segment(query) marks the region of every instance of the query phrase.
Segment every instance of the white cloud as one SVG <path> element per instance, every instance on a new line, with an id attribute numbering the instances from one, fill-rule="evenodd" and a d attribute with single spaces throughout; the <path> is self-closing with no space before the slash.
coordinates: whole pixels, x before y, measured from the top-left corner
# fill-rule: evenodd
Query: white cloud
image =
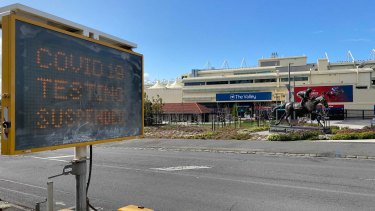
<path id="1" fill-rule="evenodd" d="M 318 31 L 314 31 L 313 34 L 319 34 L 325 32 L 322 30 L 316 30 Z"/>

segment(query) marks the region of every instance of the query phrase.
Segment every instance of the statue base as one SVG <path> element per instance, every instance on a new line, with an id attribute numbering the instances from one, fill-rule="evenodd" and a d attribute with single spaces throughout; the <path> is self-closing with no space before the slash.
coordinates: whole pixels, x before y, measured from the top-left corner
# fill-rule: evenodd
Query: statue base
<path id="1" fill-rule="evenodd" d="M 321 127 L 303 126 L 285 126 L 275 125 L 271 125 L 269 131 L 270 132 L 276 132 L 289 133 L 293 132 L 310 131 L 320 131 L 324 133 L 325 134 L 330 134 L 331 132 L 331 128 L 329 127 Z"/>

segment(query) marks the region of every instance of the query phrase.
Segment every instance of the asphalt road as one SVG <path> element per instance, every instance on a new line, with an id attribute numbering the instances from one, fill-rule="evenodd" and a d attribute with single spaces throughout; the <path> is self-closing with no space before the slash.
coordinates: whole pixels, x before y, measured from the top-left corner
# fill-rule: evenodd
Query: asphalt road
<path id="1" fill-rule="evenodd" d="M 258 210 L 374 210 L 375 204 L 375 161 L 371 160 L 332 158 L 325 158 L 290 156 L 275 156 L 256 154 L 245 154 L 210 152 L 198 152 L 140 148 L 130 148 L 125 145 L 98 145 L 94 147 L 94 163 L 89 194 L 90 200 L 95 207 L 99 207 L 103 210 L 116 210 L 120 207 L 131 204 L 142 205 L 159 211 L 190 210 L 194 211 L 225 210 L 239 211 Z M 61 172 L 63 166 L 67 164 L 72 159 L 73 149 L 68 149 L 18 156 L 0 156 L 0 198 L 30 207 L 46 198 L 46 187 L 47 177 Z M 63 176 L 53 179 L 55 188 L 55 200 L 57 208 L 66 208 L 74 206 L 75 184 L 74 176 Z"/>

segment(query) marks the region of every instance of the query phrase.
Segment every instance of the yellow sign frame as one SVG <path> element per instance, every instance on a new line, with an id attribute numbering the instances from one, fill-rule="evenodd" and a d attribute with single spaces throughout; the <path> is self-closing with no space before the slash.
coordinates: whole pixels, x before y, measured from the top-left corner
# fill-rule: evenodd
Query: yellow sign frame
<path id="1" fill-rule="evenodd" d="M 12 14 L 2 17 L 2 85 L 2 99 L 1 104 L 3 112 L 1 112 L 1 122 L 7 120 L 12 123 L 8 131 L 8 136 L 4 138 L 4 128 L 2 128 L 1 147 L 1 154 L 8 155 L 24 154 L 34 152 L 60 149 L 64 148 L 77 147 L 112 142 L 132 139 L 143 138 L 144 134 L 144 120 L 142 123 L 141 134 L 138 136 L 132 136 L 83 142 L 69 144 L 49 146 L 47 147 L 34 148 L 23 150 L 16 150 L 15 147 L 16 139 L 15 134 L 16 116 L 15 105 L 16 101 L 15 92 L 16 87 L 15 86 L 16 77 L 15 70 L 15 44 L 15 24 L 16 20 L 21 21 L 55 31 L 81 39 L 96 43 L 105 46 L 118 50 L 140 56 L 142 60 L 142 78 L 144 73 L 144 59 L 143 55 L 138 53 L 115 46 L 107 43 L 67 31 L 42 23 Z M 142 121 L 144 118 L 144 82 L 142 79 Z M 4 113 L 8 113 L 8 116 L 6 117 Z M 8 110 L 10 112 L 4 112 L 4 110 Z"/>

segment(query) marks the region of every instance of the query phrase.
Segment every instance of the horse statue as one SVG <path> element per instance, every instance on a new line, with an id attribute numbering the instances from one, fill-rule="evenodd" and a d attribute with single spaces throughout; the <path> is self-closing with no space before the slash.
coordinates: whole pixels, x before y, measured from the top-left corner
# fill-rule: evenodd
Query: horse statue
<path id="1" fill-rule="evenodd" d="M 279 125 L 281 121 L 285 118 L 290 126 L 291 126 L 291 124 L 289 118 L 293 113 L 295 110 L 297 116 L 303 116 L 306 114 L 315 114 L 317 115 L 316 119 L 317 119 L 319 126 L 320 124 L 323 128 L 323 124 L 319 121 L 322 119 L 323 115 L 316 112 L 318 104 L 322 104 L 326 109 L 328 108 L 328 104 L 323 94 L 321 96 L 310 98 L 302 107 L 301 103 L 293 102 L 288 102 L 278 106 L 272 109 L 272 113 L 273 113 L 278 109 L 285 109 L 285 113 L 282 115 L 280 119 L 275 125 Z"/>

